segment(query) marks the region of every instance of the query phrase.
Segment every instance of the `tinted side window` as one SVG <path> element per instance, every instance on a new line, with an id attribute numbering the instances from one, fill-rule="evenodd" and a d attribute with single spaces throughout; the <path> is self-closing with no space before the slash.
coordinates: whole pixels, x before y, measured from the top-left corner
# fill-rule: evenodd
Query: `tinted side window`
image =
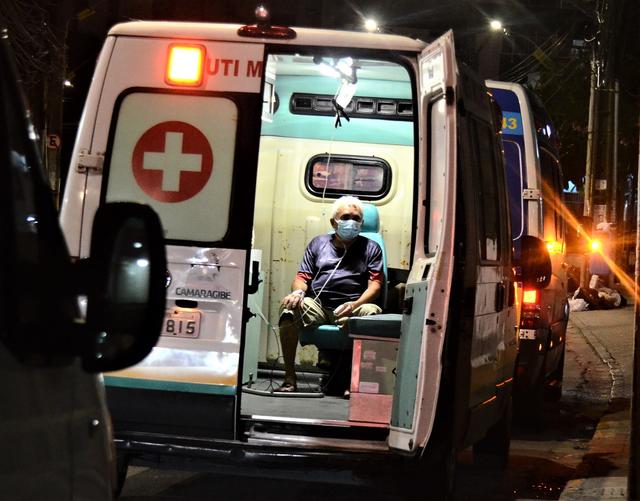
<path id="1" fill-rule="evenodd" d="M 481 256 L 483 260 L 495 261 L 500 259 L 501 226 L 500 217 L 500 200 L 503 194 L 501 193 L 494 149 L 495 134 L 489 124 L 471 119 L 474 156 L 477 160 L 478 184 L 477 188 L 479 207 L 478 222 Z"/>
<path id="2" fill-rule="evenodd" d="M 17 85 L 18 79 L 13 66 L 6 41 L 0 39 L 0 68 L 0 151 L 2 222 L 0 243 L 5 274 L 0 285 L 0 299 L 7 315 L 12 317 L 2 324 L 0 333 L 9 347 L 22 358 L 36 351 L 47 355 L 62 348 L 60 340 L 56 335 L 58 326 L 68 327 L 67 323 L 75 314 L 74 304 L 68 294 L 68 254 L 57 220 L 57 215 L 42 168 L 35 140 L 36 136 L 25 110 L 24 101 Z M 42 328 L 45 321 L 48 328 Z"/>
<path id="3" fill-rule="evenodd" d="M 540 150 L 541 170 L 541 181 L 543 200 L 544 238 L 547 241 L 558 241 L 562 239 L 561 231 L 562 225 L 560 212 L 561 208 L 562 192 L 559 175 L 560 175 L 558 163 L 549 152 L 543 149 Z"/>
<path id="4" fill-rule="evenodd" d="M 7 168 L 8 184 L 2 187 L 10 190 L 2 196 L 8 204 L 2 216 L 11 218 L 7 221 L 8 233 L 3 233 L 3 239 L 7 237 L 9 246 L 16 245 L 12 249 L 15 253 L 14 258 L 21 269 L 41 265 L 46 257 L 58 252 L 61 238 L 58 228 L 57 217 L 44 176 L 37 150 L 35 132 L 26 114 L 19 91 L 14 82 L 10 81 L 11 71 L 7 74 L 3 72 L 3 77 L 0 86 L 0 110 L 3 122 L 1 129 L 3 139 L 1 144 L 3 168 Z M 28 281 L 20 279 L 21 284 Z"/>
<path id="5" fill-rule="evenodd" d="M 506 178 L 508 193 L 509 207 L 511 218 L 511 230 L 512 239 L 516 240 L 522 236 L 524 225 L 524 216 L 523 199 L 522 195 L 524 186 L 523 180 L 525 176 L 523 172 L 524 168 L 523 162 L 524 156 L 524 152 L 521 147 L 517 142 L 509 140 L 503 140 Z"/>

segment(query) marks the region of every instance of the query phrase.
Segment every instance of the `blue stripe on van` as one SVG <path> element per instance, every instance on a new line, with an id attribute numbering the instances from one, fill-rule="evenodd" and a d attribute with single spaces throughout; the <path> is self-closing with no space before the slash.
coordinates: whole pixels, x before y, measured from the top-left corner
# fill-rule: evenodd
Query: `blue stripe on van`
<path id="1" fill-rule="evenodd" d="M 232 396 L 236 394 L 237 386 L 216 385 L 175 381 L 150 380 L 146 379 L 115 376 L 108 376 L 104 375 L 104 381 L 106 386 L 129 388 L 135 388 L 182 392 L 211 394 Z"/>
<path id="2" fill-rule="evenodd" d="M 279 100 L 279 107 L 273 117 L 273 122 L 262 121 L 261 135 L 311 139 L 414 146 L 413 130 L 413 121 L 399 121 L 359 118 L 352 118 L 349 122 L 342 118 L 342 127 L 335 128 L 335 117 L 323 116 L 291 114 L 289 104 L 293 92 L 334 95 L 339 85 L 334 78 L 310 76 L 279 76 L 276 81 L 276 90 Z M 412 99 L 410 82 L 371 80 L 358 80 L 357 95 L 364 96 L 403 99 Z"/>
<path id="3" fill-rule="evenodd" d="M 508 112 L 521 113 L 521 108 L 517 96 L 513 91 L 504 89 L 491 88 L 491 93 L 498 103 L 503 113 Z"/>
<path id="4" fill-rule="evenodd" d="M 509 112 L 503 111 L 502 130 L 503 135 L 516 135 L 521 136 L 523 135 L 522 118 L 520 113 Z"/>

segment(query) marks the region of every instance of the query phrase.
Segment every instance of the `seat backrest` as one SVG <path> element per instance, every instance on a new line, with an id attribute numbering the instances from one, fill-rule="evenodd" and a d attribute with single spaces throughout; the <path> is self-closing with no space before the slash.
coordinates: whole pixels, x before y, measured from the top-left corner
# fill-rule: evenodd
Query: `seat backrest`
<path id="1" fill-rule="evenodd" d="M 380 229 L 380 222 L 379 213 L 377 207 L 370 203 L 363 203 L 363 222 L 360 233 L 361 235 L 374 241 L 380 245 L 383 257 L 383 285 L 380 298 L 378 302 L 382 306 L 384 306 L 386 302 L 387 290 L 387 262 L 385 246 Z"/>

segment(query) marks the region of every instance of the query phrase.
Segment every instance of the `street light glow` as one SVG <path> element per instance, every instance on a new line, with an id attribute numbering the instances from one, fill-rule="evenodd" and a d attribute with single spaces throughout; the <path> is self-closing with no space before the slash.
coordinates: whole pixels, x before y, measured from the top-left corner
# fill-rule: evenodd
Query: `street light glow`
<path id="1" fill-rule="evenodd" d="M 491 30 L 496 31 L 503 30 L 503 26 L 501 21 L 496 19 L 494 19 L 490 21 L 490 26 Z"/>
<path id="2" fill-rule="evenodd" d="M 376 20 L 371 18 L 369 18 L 364 21 L 364 26 L 367 31 L 371 32 L 378 31 L 378 24 Z"/>

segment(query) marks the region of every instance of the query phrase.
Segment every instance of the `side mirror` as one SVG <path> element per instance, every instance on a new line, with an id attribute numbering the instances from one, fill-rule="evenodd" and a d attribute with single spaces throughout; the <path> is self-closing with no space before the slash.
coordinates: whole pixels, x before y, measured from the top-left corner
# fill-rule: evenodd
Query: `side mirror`
<path id="1" fill-rule="evenodd" d="M 522 282 L 525 287 L 532 287 L 536 289 L 543 289 L 550 283 L 552 272 L 552 267 L 551 260 L 548 249 L 543 241 L 536 237 L 525 235 L 516 241 L 515 250 L 515 255 L 516 279 Z"/>
<path id="2" fill-rule="evenodd" d="M 149 353 L 158 340 L 165 311 L 165 287 L 166 259 L 162 226 L 156 213 L 148 206 L 132 203 L 110 203 L 99 207 L 94 220 L 89 261 L 79 264 L 78 272 L 83 273 L 85 268 L 90 281 L 87 285 L 87 309 L 86 328 L 81 337 L 81 353 L 83 369 L 90 372 L 101 372 L 121 369 L 139 362 Z"/>

